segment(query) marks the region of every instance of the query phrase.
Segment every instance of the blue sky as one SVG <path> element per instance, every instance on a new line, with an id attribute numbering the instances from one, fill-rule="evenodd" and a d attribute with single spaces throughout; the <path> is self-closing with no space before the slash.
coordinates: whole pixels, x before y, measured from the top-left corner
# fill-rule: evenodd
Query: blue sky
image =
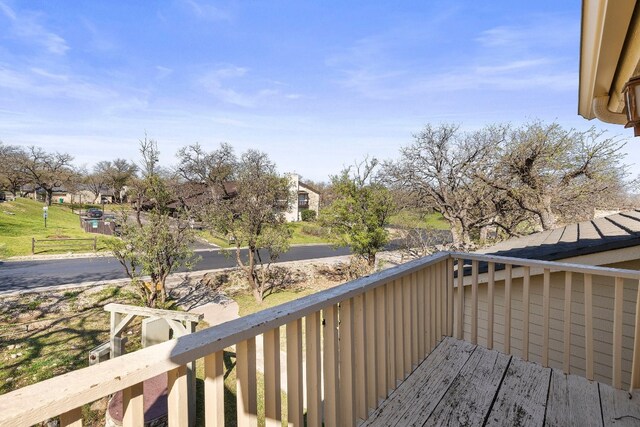
<path id="1" fill-rule="evenodd" d="M 586 121 L 577 115 L 580 1 L 407 1 L 393 2 L 319 1 L 206 2 L 202 0 L 80 2 L 35 0 L 27 2 L 0 0 L 0 140 L 8 144 L 36 145 L 73 154 L 77 163 L 91 167 L 96 161 L 118 157 L 138 159 L 137 142 L 146 133 L 158 141 L 163 164 L 171 165 L 178 147 L 197 142 L 212 150 L 222 141 L 231 143 L 239 153 L 251 147 L 266 151 L 282 171 L 295 171 L 310 179 L 323 180 L 366 154 L 384 159 L 397 157 L 399 146 L 411 143 L 411 135 L 427 123 L 458 122 L 469 131 L 497 121 L 519 124 L 535 117 L 583 130 L 592 125 L 629 139 L 627 160 L 639 174 L 640 149 L 630 130 Z"/>

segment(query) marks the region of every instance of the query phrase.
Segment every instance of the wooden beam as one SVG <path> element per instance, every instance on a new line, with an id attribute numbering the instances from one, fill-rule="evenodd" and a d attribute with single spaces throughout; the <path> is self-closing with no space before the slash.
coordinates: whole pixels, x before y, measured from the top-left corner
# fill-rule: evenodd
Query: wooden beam
<path id="1" fill-rule="evenodd" d="M 320 312 L 305 317 L 306 377 L 307 405 L 307 415 L 306 420 L 309 427 L 322 427 L 322 395 L 321 391 L 322 385 L 321 358 L 321 329 Z"/>
<path id="2" fill-rule="evenodd" d="M 257 425 L 257 391 L 256 368 L 256 348 L 255 337 L 237 343 L 236 348 L 236 374 L 237 380 L 236 385 L 237 415 L 238 425 L 251 427 Z"/>
<path id="3" fill-rule="evenodd" d="M 224 350 L 205 356 L 204 361 L 204 391 L 205 423 L 207 427 L 224 426 L 224 410 Z"/>
<path id="4" fill-rule="evenodd" d="M 522 304 L 523 308 L 523 326 L 522 330 L 523 336 L 523 343 L 522 347 L 523 355 L 523 359 L 528 362 L 529 358 L 529 339 L 530 317 L 530 267 L 527 266 L 523 267 L 524 272 L 523 283 L 523 300 Z"/>
<path id="5" fill-rule="evenodd" d="M 302 322 L 300 318 L 286 325 L 287 368 L 287 394 L 288 422 L 295 427 L 302 427 L 304 423 L 303 398 L 302 357 Z"/>
<path id="6" fill-rule="evenodd" d="M 139 383 L 123 390 L 123 418 L 122 423 L 123 427 L 132 427 L 139 426 L 144 424 L 144 415 L 143 392 L 143 383 Z"/>
<path id="7" fill-rule="evenodd" d="M 324 419 L 325 425 L 338 425 L 339 421 L 339 406 L 340 398 L 339 375 L 339 362 L 338 323 L 338 307 L 335 305 L 330 305 L 323 310 L 323 367 L 324 389 L 323 402 L 324 400 Z"/>
<path id="8" fill-rule="evenodd" d="M 189 425 L 188 397 L 187 370 L 185 365 L 183 365 L 171 370 L 167 373 L 168 389 L 167 405 L 168 409 L 168 427 L 183 427 Z"/>
<path id="9" fill-rule="evenodd" d="M 280 329 L 279 327 L 263 333 L 264 368 L 265 425 L 271 427 L 280 427 L 282 418 L 281 397 L 281 387 L 280 334 Z"/>

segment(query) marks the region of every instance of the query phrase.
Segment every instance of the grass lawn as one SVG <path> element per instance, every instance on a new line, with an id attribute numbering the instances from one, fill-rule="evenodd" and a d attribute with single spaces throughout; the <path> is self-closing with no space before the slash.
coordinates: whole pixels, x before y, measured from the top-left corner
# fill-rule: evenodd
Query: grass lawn
<path id="1" fill-rule="evenodd" d="M 301 222 L 294 222 L 286 224 L 292 233 L 291 245 L 310 244 L 327 244 L 331 242 L 325 237 L 305 233 L 302 229 L 306 226 L 314 228 L 318 228 L 319 226 L 313 223 Z M 230 244 L 227 240 L 212 235 L 209 231 L 203 230 L 197 232 L 197 235 L 210 243 L 226 249 L 236 247 L 233 243 Z"/>
<path id="2" fill-rule="evenodd" d="M 97 251 L 106 250 L 105 242 L 112 237 L 84 232 L 80 227 L 78 215 L 73 213 L 68 205 L 51 205 L 48 210 L 47 229 L 44 225 L 42 203 L 29 199 L 19 198 L 14 201 L 0 203 L 0 256 L 14 256 L 31 254 L 32 238 L 40 239 L 55 238 L 98 238 Z M 56 249 L 36 248 L 38 253 L 90 252 L 92 249 L 87 242 L 77 242 L 78 246 L 67 244 L 64 248 Z"/>
<path id="3" fill-rule="evenodd" d="M 392 216 L 391 217 L 389 223 L 393 226 L 416 228 L 443 230 L 449 230 L 450 226 L 439 213 L 426 214 L 416 211 L 408 210 L 404 210 Z"/>

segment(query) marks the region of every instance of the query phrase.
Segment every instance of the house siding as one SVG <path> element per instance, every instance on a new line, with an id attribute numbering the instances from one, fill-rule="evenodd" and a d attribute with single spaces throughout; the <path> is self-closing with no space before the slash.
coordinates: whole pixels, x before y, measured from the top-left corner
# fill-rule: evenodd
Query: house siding
<path id="1" fill-rule="evenodd" d="M 594 370 L 595 380 L 610 384 L 612 375 L 613 305 L 614 278 L 593 276 L 593 304 Z M 554 368 L 563 369 L 564 293 L 565 273 L 561 272 L 550 274 L 550 302 L 549 365 Z M 572 374 L 585 375 L 584 275 L 575 273 L 572 276 L 572 296 L 571 357 L 570 370 Z M 624 388 L 629 386 L 633 348 L 633 337 L 635 329 L 635 312 L 638 283 L 633 280 L 624 280 L 622 376 Z M 543 278 L 541 272 L 534 275 L 532 270 L 530 285 L 530 315 L 529 360 L 542 363 L 543 310 L 542 303 Z M 522 357 L 522 340 L 523 311 L 522 302 L 523 281 L 521 277 L 512 279 L 511 296 L 511 352 Z M 504 349 L 504 281 L 501 272 L 496 272 L 494 316 L 494 348 L 500 351 Z M 487 346 L 487 284 L 480 282 L 478 289 L 478 343 Z M 464 297 L 464 340 L 471 340 L 471 293 L 470 278 L 465 276 Z M 627 268 L 634 263 L 628 262 L 622 266 L 614 265 L 612 267 Z M 514 276 L 518 276 L 518 269 L 514 269 Z M 457 304 L 453 314 L 457 317 Z"/>

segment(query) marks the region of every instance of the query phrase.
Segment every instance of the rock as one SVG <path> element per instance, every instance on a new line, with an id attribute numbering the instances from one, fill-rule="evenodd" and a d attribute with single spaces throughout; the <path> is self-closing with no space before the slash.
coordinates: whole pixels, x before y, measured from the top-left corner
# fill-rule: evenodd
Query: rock
<path id="1" fill-rule="evenodd" d="M 16 348 L 16 345 L 15 345 L 11 344 L 13 345 L 8 345 L 7 348 L 8 350 L 12 350 Z"/>
<path id="2" fill-rule="evenodd" d="M 20 351 L 18 354 L 17 352 L 17 356 L 20 357 L 23 355 Z"/>
<path id="3" fill-rule="evenodd" d="M 13 382 L 14 378 L 13 377 L 9 377 L 5 379 L 6 384 L 7 383 L 9 383 Z"/>
<path id="4" fill-rule="evenodd" d="M 11 354 L 11 359 L 16 359 L 18 357 L 17 354 Z"/>

